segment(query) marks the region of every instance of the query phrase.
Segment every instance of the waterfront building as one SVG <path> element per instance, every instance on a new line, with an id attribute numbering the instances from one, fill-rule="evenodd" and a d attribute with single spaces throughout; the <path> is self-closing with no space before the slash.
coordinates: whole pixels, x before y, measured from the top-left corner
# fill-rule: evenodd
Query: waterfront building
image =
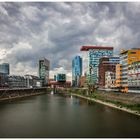
<path id="1" fill-rule="evenodd" d="M 3 63 L 1 64 L 0 65 L 0 88 L 3 88 L 8 87 L 8 76 L 10 72 L 10 70 L 9 63 Z"/>
<path id="2" fill-rule="evenodd" d="M 88 68 L 86 72 L 86 79 L 88 84 L 92 84 L 93 85 L 98 84 L 99 75 L 98 73 L 99 59 L 105 56 L 113 56 L 113 47 L 109 47 L 97 46 L 82 46 L 81 49 L 81 51 L 85 51 L 88 52 L 87 58 L 88 56 L 87 68 Z"/>
<path id="3" fill-rule="evenodd" d="M 23 76 L 17 75 L 9 75 L 8 78 L 8 84 L 9 88 L 30 88 L 41 87 L 42 85 L 42 83 L 40 82 L 42 82 L 40 78 L 36 76 L 32 75 L 27 75 Z"/>
<path id="4" fill-rule="evenodd" d="M 116 73 L 111 71 L 106 71 L 105 74 L 105 88 L 115 88 L 116 84 L 115 86 L 116 74 Z"/>
<path id="5" fill-rule="evenodd" d="M 10 73 L 10 68 L 9 63 L 3 63 L 1 64 L 0 65 L 0 73 L 5 73 L 3 74 L 9 75 Z"/>
<path id="6" fill-rule="evenodd" d="M 121 85 L 122 75 L 121 77 L 122 73 L 122 65 L 121 64 L 117 64 L 116 67 L 116 79 L 115 84 L 117 89 L 118 88 L 120 91 L 122 89 Z"/>
<path id="7" fill-rule="evenodd" d="M 106 77 L 105 79 L 105 74 L 107 71 L 111 73 L 106 73 L 109 74 L 116 73 L 116 66 L 119 62 L 119 57 L 102 57 L 101 59 L 100 57 L 99 64 L 99 87 L 101 88 L 105 88 L 105 83 Z M 109 76 L 108 74 L 109 77 L 107 78 L 111 77 L 112 79 L 112 75 Z M 114 78 L 111 80 L 114 81 Z M 113 83 L 114 85 L 114 82 Z"/>
<path id="8" fill-rule="evenodd" d="M 30 75 L 25 75 L 26 83 L 26 87 L 28 88 L 41 87 L 42 87 L 42 81 L 38 76 Z"/>
<path id="9" fill-rule="evenodd" d="M 82 75 L 82 58 L 80 56 L 76 56 L 72 61 L 72 86 L 77 87 L 79 86 L 79 82 L 80 78 Z"/>
<path id="10" fill-rule="evenodd" d="M 122 68 L 121 73 L 121 83 L 122 91 L 127 92 L 128 92 L 128 66 L 130 66 L 133 62 L 140 61 L 140 49 L 138 48 L 131 48 L 133 49 L 126 50 L 122 50 L 120 53 L 120 58 L 121 70 Z"/>
<path id="11" fill-rule="evenodd" d="M 44 86 L 48 84 L 49 78 L 50 62 L 50 61 L 45 58 L 41 59 L 39 61 L 39 78 L 42 79 L 43 83 L 42 82 L 43 86 Z"/>
<path id="12" fill-rule="evenodd" d="M 0 73 L 0 88 L 4 88 L 8 87 L 8 78 L 7 74 L 3 73 Z"/>
<path id="13" fill-rule="evenodd" d="M 133 92 L 140 93 L 140 61 L 134 61 L 136 62 L 132 62 L 132 63 L 128 65 L 128 92 Z"/>
<path id="14" fill-rule="evenodd" d="M 66 82 L 66 74 L 56 74 L 58 75 L 54 75 L 54 77 L 55 81 L 60 82 Z"/>
<path id="15" fill-rule="evenodd" d="M 8 78 L 8 82 L 9 88 L 26 88 L 26 80 L 25 76 L 11 75 L 9 75 Z"/>

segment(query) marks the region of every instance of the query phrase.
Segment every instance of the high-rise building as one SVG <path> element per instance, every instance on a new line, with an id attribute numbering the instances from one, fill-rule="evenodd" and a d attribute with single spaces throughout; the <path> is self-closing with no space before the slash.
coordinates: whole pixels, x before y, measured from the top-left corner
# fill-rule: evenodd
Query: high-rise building
<path id="1" fill-rule="evenodd" d="M 42 79 L 42 85 L 44 86 L 48 84 L 49 78 L 50 62 L 50 61 L 45 58 L 41 59 L 39 61 L 39 78 Z"/>
<path id="2" fill-rule="evenodd" d="M 0 87 L 7 87 L 8 85 L 8 75 L 10 74 L 10 70 L 9 63 L 3 63 L 1 64 L 0 65 Z"/>
<path id="3" fill-rule="evenodd" d="M 111 72 L 109 73 L 107 73 L 108 78 L 110 73 L 117 73 L 116 72 L 116 66 L 119 62 L 119 57 L 102 57 L 101 59 L 100 57 L 99 64 L 99 87 L 104 88 L 105 86 L 105 73 L 107 72 Z M 112 74 L 111 74 L 111 78 L 112 78 Z"/>
<path id="4" fill-rule="evenodd" d="M 75 87 L 79 86 L 79 82 L 80 78 L 82 75 L 82 58 L 80 56 L 76 56 L 72 61 L 72 86 L 77 86 Z"/>
<path id="5" fill-rule="evenodd" d="M 121 70 L 122 68 L 121 72 L 121 76 L 120 74 L 121 78 L 121 86 L 124 92 L 128 92 L 128 87 L 129 89 L 128 82 L 129 79 L 128 74 L 129 67 L 133 62 L 140 61 L 140 49 L 138 48 L 131 48 L 133 49 L 126 50 L 122 50 L 120 53 L 120 58 Z"/>
<path id="6" fill-rule="evenodd" d="M 1 64 L 0 65 L 0 73 L 5 73 L 3 74 L 9 75 L 10 74 L 10 70 L 9 63 L 3 63 Z"/>
<path id="7" fill-rule="evenodd" d="M 81 51 L 87 51 L 88 53 L 88 57 L 87 61 L 88 60 L 87 64 L 88 64 L 87 66 L 88 68 L 86 72 L 87 83 L 90 84 L 97 84 L 98 82 L 99 75 L 98 72 L 99 60 L 101 57 L 108 56 L 112 56 L 113 54 L 113 47 L 109 47 L 95 46 L 82 46 Z"/>

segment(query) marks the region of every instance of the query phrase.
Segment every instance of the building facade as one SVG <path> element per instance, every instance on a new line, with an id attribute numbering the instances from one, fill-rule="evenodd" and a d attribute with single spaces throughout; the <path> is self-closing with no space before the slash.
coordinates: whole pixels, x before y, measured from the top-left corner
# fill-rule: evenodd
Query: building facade
<path id="1" fill-rule="evenodd" d="M 8 78 L 8 87 L 11 88 L 30 88 L 41 87 L 41 79 L 39 77 L 31 75 L 20 76 L 18 75 L 9 75 Z"/>
<path id="2" fill-rule="evenodd" d="M 116 74 L 116 72 L 108 71 L 106 71 L 105 74 L 105 88 L 110 89 L 111 88 L 115 88 L 116 84 L 115 86 Z"/>
<path id="3" fill-rule="evenodd" d="M 82 75 L 82 58 L 80 56 L 76 56 L 72 61 L 72 86 L 77 87 L 79 86 L 79 82 L 80 78 Z"/>
<path id="4" fill-rule="evenodd" d="M 102 57 L 101 59 L 100 57 L 99 64 L 99 87 L 101 88 L 105 88 L 105 74 L 107 71 L 111 73 L 116 73 L 116 66 L 119 62 L 119 57 Z"/>
<path id="5" fill-rule="evenodd" d="M 1 64 L 0 65 L 0 73 L 5 73 L 3 74 L 9 75 L 10 73 L 10 68 L 9 63 L 3 63 Z"/>
<path id="6" fill-rule="evenodd" d="M 122 91 L 124 92 L 128 92 L 128 66 L 132 64 L 133 62 L 140 61 L 140 49 L 138 48 L 133 48 L 129 50 L 122 50 L 120 54 L 120 63 L 122 68 L 121 73 L 121 83 Z"/>
<path id="7" fill-rule="evenodd" d="M 50 61 L 45 58 L 41 59 L 39 61 L 39 78 L 42 79 L 43 82 L 42 85 L 45 86 L 48 84 L 49 78 L 50 62 Z"/>
<path id="8" fill-rule="evenodd" d="M 0 88 L 4 88 L 8 87 L 8 76 L 10 73 L 10 68 L 9 63 L 3 63 L 1 64 L 0 65 Z"/>
<path id="9" fill-rule="evenodd" d="M 54 80 L 58 82 L 66 82 L 66 74 L 56 74 L 58 75 L 54 75 Z"/>
<path id="10" fill-rule="evenodd" d="M 140 61 L 134 61 L 136 62 L 132 62 L 132 63 L 128 65 L 128 92 L 131 91 L 135 92 L 140 93 Z"/>
<path id="11" fill-rule="evenodd" d="M 121 78 L 122 72 L 122 65 L 121 64 L 117 64 L 116 67 L 116 79 L 115 83 L 116 87 L 117 88 L 121 90 L 122 89 L 121 84 L 122 76 Z"/>
<path id="12" fill-rule="evenodd" d="M 99 80 L 98 82 L 99 75 L 98 71 L 99 63 L 99 59 L 105 56 L 113 56 L 113 47 L 109 47 L 95 46 L 82 46 L 81 51 L 87 51 L 88 53 L 88 71 L 86 73 L 87 83 L 90 84 L 98 84 Z"/>

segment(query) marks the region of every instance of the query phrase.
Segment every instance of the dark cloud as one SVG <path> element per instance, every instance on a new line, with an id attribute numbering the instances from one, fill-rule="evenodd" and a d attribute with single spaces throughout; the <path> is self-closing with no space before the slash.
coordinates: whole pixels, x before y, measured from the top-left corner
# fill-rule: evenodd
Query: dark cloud
<path id="1" fill-rule="evenodd" d="M 30 2 L 7 2 L 5 3 L 0 3 L 0 58 L 1 62 L 8 61 L 11 65 L 11 72 L 14 73 L 21 74 L 30 73 L 37 74 L 37 67 L 38 59 L 42 57 L 48 58 L 51 62 L 51 74 L 57 71 L 59 72 L 63 71 L 67 72 L 70 77 L 71 73 L 71 62 L 75 55 L 81 55 L 80 48 L 83 45 L 103 45 L 114 46 L 115 54 L 119 53 L 120 48 L 125 48 L 140 47 L 140 27 L 139 29 L 140 21 L 140 3 L 118 2 L 114 3 L 108 2 L 96 2 L 98 3 L 90 2 L 89 3 L 83 2 L 79 3 L 73 2 Z"/>

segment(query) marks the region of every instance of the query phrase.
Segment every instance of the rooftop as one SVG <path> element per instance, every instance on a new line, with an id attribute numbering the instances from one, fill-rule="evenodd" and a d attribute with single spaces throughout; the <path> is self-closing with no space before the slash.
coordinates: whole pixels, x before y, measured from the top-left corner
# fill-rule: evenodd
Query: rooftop
<path id="1" fill-rule="evenodd" d="M 83 51 L 88 51 L 90 49 L 95 49 L 108 50 L 113 50 L 113 47 L 103 46 L 82 46 L 80 50 Z"/>

